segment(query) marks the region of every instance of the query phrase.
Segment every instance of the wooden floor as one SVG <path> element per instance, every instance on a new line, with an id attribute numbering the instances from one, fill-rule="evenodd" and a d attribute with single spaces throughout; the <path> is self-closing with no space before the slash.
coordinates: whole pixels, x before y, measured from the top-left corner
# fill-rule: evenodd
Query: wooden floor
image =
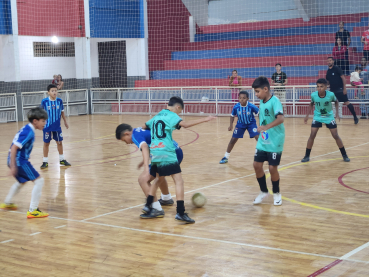
<path id="1" fill-rule="evenodd" d="M 219 164 L 232 133 L 227 131 L 229 117 L 221 117 L 212 122 L 174 132 L 174 139 L 183 146 L 184 160 L 181 165 L 185 184 L 185 208 L 196 221 L 195 225 L 182 225 L 174 220 L 176 206 L 164 207 L 166 215 L 163 219 L 143 220 L 138 217 L 145 198 L 136 180 L 140 172 L 137 168 L 142 156 L 134 145 L 127 145 L 115 139 L 115 128 L 120 122 L 140 126 L 150 117 L 128 115 L 116 116 L 95 115 L 69 118 L 70 130 L 64 130 L 65 156 L 73 167 L 59 168 L 57 150 L 54 141 L 50 148 L 49 168 L 40 174 L 46 179 L 39 208 L 50 213 L 49 219 L 26 219 L 33 184 L 29 182 L 15 199 L 20 209 L 16 212 L 0 212 L 0 276 L 253 276 L 369 276 L 369 153 L 369 119 L 362 120 L 355 126 L 352 120 L 345 119 L 337 125 L 351 162 L 344 163 L 328 129 L 322 128 L 319 132 L 308 164 L 301 164 L 310 130 L 309 125 L 303 125 L 303 119 L 286 119 L 286 140 L 280 168 L 283 206 L 274 207 L 271 195 L 264 205 L 255 206 L 251 203 L 259 191 L 252 164 L 256 141 L 246 138 L 238 141 L 227 165 Z M 6 158 L 8 149 L 15 134 L 24 123 L 0 124 L 0 201 L 4 199 L 14 180 L 7 176 Z M 42 162 L 42 132 L 38 130 L 31 162 L 37 170 Z M 192 194 L 198 191 L 204 193 L 209 200 L 204 208 L 194 208 L 190 201 Z M 170 191 L 174 195 L 173 181 L 169 181 Z M 270 177 L 267 184 L 271 188 Z"/>

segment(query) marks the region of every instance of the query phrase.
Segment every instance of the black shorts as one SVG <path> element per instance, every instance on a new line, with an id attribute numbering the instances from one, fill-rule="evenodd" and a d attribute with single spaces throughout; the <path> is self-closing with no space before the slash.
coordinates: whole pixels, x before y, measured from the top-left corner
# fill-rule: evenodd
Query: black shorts
<path id="1" fill-rule="evenodd" d="M 328 129 L 336 129 L 337 127 L 337 125 L 334 119 L 333 121 L 332 121 L 328 124 L 324 123 L 325 124 Z M 323 124 L 322 122 L 320 122 L 313 120 L 312 123 L 311 127 L 314 128 L 321 128 Z"/>
<path id="2" fill-rule="evenodd" d="M 155 177 L 156 177 L 158 173 L 159 176 L 168 176 L 176 174 L 181 173 L 181 168 L 177 161 L 177 163 L 162 165 L 159 163 L 152 163 L 151 166 L 150 171 L 150 175 L 154 176 Z"/>
<path id="3" fill-rule="evenodd" d="M 254 159 L 255 162 L 262 162 L 268 161 L 269 165 L 274 166 L 278 166 L 280 163 L 282 152 L 268 152 L 261 150 L 256 149 Z"/>
<path id="4" fill-rule="evenodd" d="M 339 103 L 340 102 L 347 102 L 349 101 L 347 95 L 343 94 L 343 90 L 342 89 L 338 89 L 340 90 L 333 91 Z"/>

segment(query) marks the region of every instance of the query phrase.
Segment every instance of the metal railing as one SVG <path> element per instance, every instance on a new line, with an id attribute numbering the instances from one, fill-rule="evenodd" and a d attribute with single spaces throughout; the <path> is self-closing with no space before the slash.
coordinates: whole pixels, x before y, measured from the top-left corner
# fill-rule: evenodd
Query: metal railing
<path id="1" fill-rule="evenodd" d="M 64 111 L 66 116 L 83 115 L 88 113 L 88 89 L 78 89 L 76 90 L 66 90 L 58 91 L 58 95 L 57 97 L 63 99 Z M 41 91 L 37 92 L 22 92 L 22 102 L 23 120 L 26 121 L 27 119 L 27 112 L 32 108 L 40 106 L 42 99 L 48 97 L 47 91 Z"/>
<path id="2" fill-rule="evenodd" d="M 220 116 L 230 114 L 234 104 L 238 102 L 238 92 L 245 89 L 249 94 L 249 101 L 258 106 L 260 101 L 255 95 L 254 89 L 249 86 L 239 88 L 221 87 L 161 87 L 139 88 L 97 88 L 91 89 L 91 114 L 155 114 L 165 107 L 170 97 L 175 96 L 179 96 L 184 100 L 185 104 L 183 114 L 193 115 L 212 114 Z M 283 98 L 281 99 L 284 109 L 285 116 L 290 117 L 301 117 L 306 115 L 310 101 L 312 92 L 316 91 L 316 85 L 310 85 L 306 86 L 289 86 L 283 87 Z M 354 105 L 356 112 L 360 114 L 362 109 L 366 109 L 366 115 L 369 111 L 369 86 L 364 86 L 364 94 L 361 93 L 361 89 L 348 86 L 347 88 L 349 101 Z M 340 103 L 340 116 L 347 117 L 351 116 L 347 108 Z M 277 92 L 276 88 L 282 89 L 279 87 L 272 87 L 272 93 Z M 356 94 L 361 99 L 355 99 Z"/>
<path id="3" fill-rule="evenodd" d="M 16 93 L 8 93 L 6 94 L 0 94 L 0 123 L 4 123 L 17 121 L 18 116 L 17 109 L 17 102 Z"/>

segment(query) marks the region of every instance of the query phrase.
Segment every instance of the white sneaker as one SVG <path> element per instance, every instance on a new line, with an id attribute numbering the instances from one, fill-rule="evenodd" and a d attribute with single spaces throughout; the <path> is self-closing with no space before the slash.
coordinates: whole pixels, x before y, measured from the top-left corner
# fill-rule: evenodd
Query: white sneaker
<path id="1" fill-rule="evenodd" d="M 282 198 L 280 193 L 274 193 L 273 196 L 274 200 L 274 204 L 275 206 L 279 206 L 282 205 Z"/>
<path id="2" fill-rule="evenodd" d="M 260 204 L 264 198 L 268 196 L 268 193 L 266 192 L 260 192 L 260 193 L 255 199 L 253 203 L 254 204 Z"/>

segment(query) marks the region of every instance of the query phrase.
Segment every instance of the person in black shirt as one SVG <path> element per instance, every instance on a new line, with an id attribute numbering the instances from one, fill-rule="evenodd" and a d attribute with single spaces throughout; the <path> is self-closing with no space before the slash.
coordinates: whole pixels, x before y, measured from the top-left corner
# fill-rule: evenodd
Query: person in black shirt
<path id="1" fill-rule="evenodd" d="M 334 92 L 334 93 L 336 97 L 339 102 L 343 102 L 348 108 L 354 117 L 354 121 L 356 125 L 357 124 L 359 120 L 356 115 L 353 105 L 349 102 L 347 95 L 346 82 L 345 76 L 343 75 L 342 70 L 338 67 L 334 65 L 334 61 L 333 57 L 328 57 L 327 61 L 329 69 L 328 69 L 326 74 L 326 78 L 330 86 L 330 91 Z"/>
<path id="2" fill-rule="evenodd" d="M 273 74 L 271 78 L 272 80 L 272 85 L 275 86 L 273 95 L 276 96 L 282 103 L 284 109 L 285 111 L 286 105 L 284 102 L 286 102 L 286 91 L 284 86 L 286 85 L 288 81 L 286 73 L 282 72 L 281 69 L 281 64 L 279 63 L 278 62 L 275 66 L 276 72 L 274 73 Z"/>
<path id="3" fill-rule="evenodd" d="M 337 38 L 340 38 L 342 42 L 342 45 L 347 47 L 347 49 L 345 53 L 345 58 L 344 71 L 345 75 L 350 75 L 349 72 L 349 63 L 348 50 L 351 43 L 351 39 L 350 34 L 345 28 L 344 30 L 344 23 L 342 20 L 339 24 L 339 30 L 336 32 L 335 37 L 335 41 L 337 41 Z"/>

